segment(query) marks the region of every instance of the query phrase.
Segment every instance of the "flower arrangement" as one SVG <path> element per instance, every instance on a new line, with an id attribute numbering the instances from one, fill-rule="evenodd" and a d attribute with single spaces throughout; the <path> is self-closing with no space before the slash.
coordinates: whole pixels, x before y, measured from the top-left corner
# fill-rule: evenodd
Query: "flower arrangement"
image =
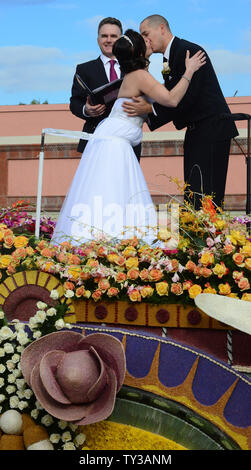
<path id="1" fill-rule="evenodd" d="M 248 233 L 247 226 L 251 220 L 246 216 L 232 219 L 222 211 L 215 208 L 210 197 L 204 197 L 201 211 L 194 211 L 189 205 L 179 206 L 179 236 L 178 245 L 172 245 L 172 233 L 167 229 L 159 229 L 158 242 L 150 246 L 145 244 L 137 238 L 118 240 L 94 240 L 77 247 L 66 241 L 57 246 L 53 246 L 48 239 L 37 240 L 32 236 L 16 234 L 4 224 L 0 224 L 0 279 L 4 280 L 8 276 L 23 270 L 38 270 L 53 274 L 62 282 L 66 296 L 76 299 L 109 300 L 124 300 L 132 302 L 170 303 L 193 304 L 195 297 L 201 293 L 212 293 L 234 297 L 251 301 L 250 281 L 251 261 L 251 239 Z"/>
<path id="2" fill-rule="evenodd" d="M 79 431 L 78 426 L 63 420 L 55 418 L 43 408 L 30 387 L 24 379 L 20 365 L 21 356 L 27 346 L 34 342 L 49 331 L 56 331 L 64 329 L 69 329 L 71 326 L 64 321 L 64 314 L 67 310 L 67 303 L 62 307 L 60 303 L 54 308 L 42 302 L 38 302 L 38 310 L 35 316 L 31 318 L 28 325 L 17 320 L 8 325 L 3 312 L 0 312 L 0 414 L 5 413 L 9 410 L 14 410 L 29 416 L 37 424 L 44 427 L 48 434 L 50 442 L 55 450 L 75 450 L 85 442 L 85 435 Z M 56 296 L 55 290 L 52 295 Z"/>

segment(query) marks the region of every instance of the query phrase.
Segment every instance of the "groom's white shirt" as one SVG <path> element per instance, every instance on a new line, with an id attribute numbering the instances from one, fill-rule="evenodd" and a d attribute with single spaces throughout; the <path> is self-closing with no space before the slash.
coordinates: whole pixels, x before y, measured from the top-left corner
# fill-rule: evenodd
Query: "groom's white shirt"
<path id="1" fill-rule="evenodd" d="M 175 37 L 174 35 L 169 43 L 163 55 L 163 57 L 165 57 L 168 61 L 169 63 L 170 52 L 171 46 L 173 41 Z"/>

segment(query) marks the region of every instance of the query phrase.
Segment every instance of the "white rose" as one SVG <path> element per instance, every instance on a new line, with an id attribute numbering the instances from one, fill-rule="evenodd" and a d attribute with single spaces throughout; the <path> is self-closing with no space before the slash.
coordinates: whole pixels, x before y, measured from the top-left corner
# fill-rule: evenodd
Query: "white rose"
<path id="1" fill-rule="evenodd" d="M 52 307 L 48 309 L 47 312 L 47 316 L 53 316 L 57 314 L 57 312 L 55 308 Z"/>
<path id="2" fill-rule="evenodd" d="M 50 437 L 50 441 L 53 443 L 58 443 L 60 439 L 60 435 L 55 433 L 53 434 L 51 434 Z"/>
<path id="3" fill-rule="evenodd" d="M 37 304 L 36 304 L 39 310 L 44 310 L 47 306 L 47 304 L 41 301 L 38 301 Z"/>
<path id="4" fill-rule="evenodd" d="M 14 349 L 12 344 L 10 343 L 5 343 L 4 345 L 4 349 L 7 354 L 9 354 L 14 353 Z"/>
<path id="5" fill-rule="evenodd" d="M 0 319 L 4 319 L 5 316 L 3 311 L 1 309 L 0 311 Z"/>
<path id="6" fill-rule="evenodd" d="M 63 433 L 61 439 L 62 437 L 62 441 L 64 442 L 68 442 L 71 441 L 72 437 L 69 431 L 67 431 Z"/>
<path id="7" fill-rule="evenodd" d="M 15 367 L 15 363 L 11 360 L 7 360 L 9 361 L 6 361 L 6 365 L 9 371 L 13 371 Z"/>
<path id="8" fill-rule="evenodd" d="M 20 322 L 18 321 L 20 320 L 16 320 L 15 326 L 15 330 L 17 331 L 24 330 L 25 326 L 25 324 Z"/>
<path id="9" fill-rule="evenodd" d="M 11 358 L 14 363 L 18 363 L 20 358 L 20 355 L 16 353 L 11 357 L 13 358 Z"/>
<path id="10" fill-rule="evenodd" d="M 85 441 L 86 439 L 86 435 L 84 433 L 80 433 L 75 437 L 74 441 L 77 446 L 78 446 L 82 445 Z"/>
<path id="11" fill-rule="evenodd" d="M 29 320 L 29 325 L 30 329 L 34 329 L 37 328 L 38 325 L 35 319 L 35 317 L 31 317 Z"/>
<path id="12" fill-rule="evenodd" d="M 16 385 L 19 390 L 23 389 L 25 385 L 25 383 L 24 379 L 17 379 L 16 381 Z"/>
<path id="13" fill-rule="evenodd" d="M 0 388 L 4 386 L 5 383 L 4 378 L 0 378 Z"/>
<path id="14" fill-rule="evenodd" d="M 0 374 L 4 373 L 6 369 L 6 367 L 2 364 L 0 364 Z"/>
<path id="15" fill-rule="evenodd" d="M 12 384 L 16 382 L 15 381 L 16 379 L 14 374 L 9 374 L 8 377 L 8 383 Z"/>
<path id="16" fill-rule="evenodd" d="M 30 413 L 32 418 L 36 420 L 38 418 L 39 412 L 37 409 L 35 409 L 30 412 L 32 413 Z"/>
<path id="17" fill-rule="evenodd" d="M 59 428 L 63 430 L 64 429 L 67 427 L 68 423 L 66 421 L 62 420 L 61 419 L 58 423 Z"/>
<path id="18" fill-rule="evenodd" d="M 35 316 L 34 317 L 35 320 L 39 323 L 43 323 L 45 321 L 46 317 L 46 313 L 42 310 L 38 310 Z"/>
<path id="19" fill-rule="evenodd" d="M 0 338 L 5 340 L 13 337 L 13 333 L 11 329 L 7 326 L 3 326 L 0 330 Z"/>
<path id="20" fill-rule="evenodd" d="M 65 297 L 68 298 L 72 298 L 74 296 L 74 292 L 72 290 L 68 289 L 64 294 Z"/>
<path id="21" fill-rule="evenodd" d="M 30 399 L 33 395 L 33 391 L 30 389 L 26 389 L 24 392 L 24 396 L 26 399 Z"/>
<path id="22" fill-rule="evenodd" d="M 26 409 L 24 408 L 28 407 L 28 403 L 25 401 L 20 401 L 18 405 L 18 408 L 21 410 Z"/>
<path id="23" fill-rule="evenodd" d="M 76 448 L 72 442 L 68 442 L 63 445 L 63 450 L 76 450 Z"/>
<path id="24" fill-rule="evenodd" d="M 55 326 L 57 330 L 60 330 L 65 327 L 65 324 L 63 319 L 60 319 L 55 322 Z"/>
<path id="25" fill-rule="evenodd" d="M 59 298 L 59 294 L 57 290 L 53 289 L 55 290 L 52 290 L 50 296 L 53 300 L 57 300 Z"/>
<path id="26" fill-rule="evenodd" d="M 28 343 L 29 342 L 29 338 L 27 333 L 21 330 L 17 333 L 17 339 L 20 345 L 24 345 Z"/>
<path id="27" fill-rule="evenodd" d="M 33 338 L 36 339 L 40 338 L 42 334 L 41 331 L 37 331 L 33 333 Z"/>
<path id="28" fill-rule="evenodd" d="M 2 348 L 0 348 L 0 357 L 4 357 L 5 353 L 4 349 Z"/>
<path id="29" fill-rule="evenodd" d="M 9 394 L 11 394 L 15 392 L 16 391 L 16 387 L 12 385 L 8 385 L 6 388 L 6 392 Z"/>

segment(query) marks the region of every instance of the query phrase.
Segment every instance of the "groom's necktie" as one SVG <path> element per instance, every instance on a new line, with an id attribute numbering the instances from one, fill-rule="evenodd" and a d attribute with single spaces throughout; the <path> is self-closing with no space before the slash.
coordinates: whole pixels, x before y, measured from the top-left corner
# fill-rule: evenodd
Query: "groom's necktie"
<path id="1" fill-rule="evenodd" d="M 110 82 L 115 80 L 119 78 L 118 77 L 114 67 L 115 61 L 113 58 L 111 61 L 110 59 Z"/>

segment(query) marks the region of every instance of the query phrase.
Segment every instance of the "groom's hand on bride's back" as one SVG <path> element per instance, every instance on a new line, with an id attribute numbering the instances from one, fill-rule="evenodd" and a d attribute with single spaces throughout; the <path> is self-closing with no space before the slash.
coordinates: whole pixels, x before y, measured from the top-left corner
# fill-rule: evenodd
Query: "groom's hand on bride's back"
<path id="1" fill-rule="evenodd" d="M 122 106 L 124 110 L 128 116 L 140 116 L 148 114 L 152 112 L 152 105 L 148 102 L 141 96 L 137 97 L 132 97 L 133 101 L 124 101 L 122 105 Z"/>

